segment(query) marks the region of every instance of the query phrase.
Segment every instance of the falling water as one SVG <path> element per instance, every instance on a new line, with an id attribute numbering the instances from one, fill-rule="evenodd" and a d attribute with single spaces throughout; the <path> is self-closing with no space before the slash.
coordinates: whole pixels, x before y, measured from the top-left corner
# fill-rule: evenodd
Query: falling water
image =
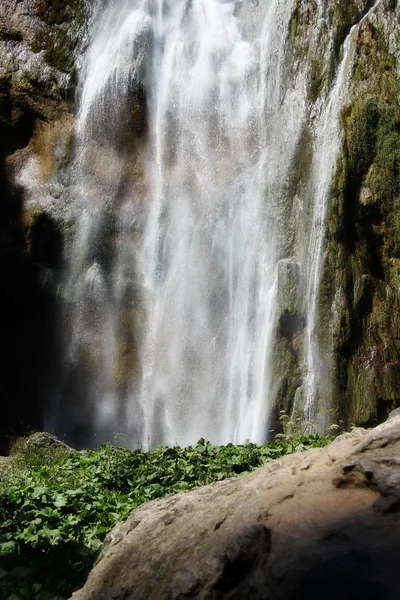
<path id="1" fill-rule="evenodd" d="M 251 12 L 235 15 L 235 2 L 184 2 L 158 4 L 154 22 L 154 55 L 149 94 L 152 157 L 149 213 L 145 227 L 142 266 L 145 288 L 148 295 L 140 402 L 144 410 L 143 435 L 158 441 L 189 443 L 204 435 L 217 442 L 263 441 L 267 432 L 268 355 L 275 304 L 275 275 L 276 253 L 271 208 L 266 197 L 268 178 L 268 140 L 277 146 L 274 116 L 267 125 L 264 115 L 272 107 L 276 110 L 280 99 L 279 78 L 283 56 L 279 35 L 284 32 L 288 15 L 281 2 L 270 2 L 260 28 Z M 276 76 L 266 85 L 265 80 L 273 71 Z"/>
<path id="2" fill-rule="evenodd" d="M 202 436 L 218 443 L 266 440 L 268 422 L 268 395 L 271 384 L 270 366 L 275 325 L 277 264 L 282 226 L 277 215 L 280 209 L 276 195 L 299 133 L 304 99 L 285 88 L 285 47 L 291 4 L 277 0 L 256 5 L 216 0 L 116 0 L 101 12 L 84 65 L 80 107 L 76 131 L 76 158 L 73 169 L 75 208 L 79 221 L 65 288 L 68 340 L 64 379 L 57 409 L 57 422 L 70 423 L 73 436 L 90 421 L 99 441 L 121 431 L 131 444 L 192 443 Z M 130 127 L 133 107 L 141 93 L 146 103 L 146 123 L 139 134 Z"/>
<path id="3" fill-rule="evenodd" d="M 274 398 L 273 357 L 277 326 L 278 262 L 293 258 L 295 225 L 287 223 L 294 199 L 287 196 L 289 172 L 308 115 L 306 60 L 294 74 L 288 61 L 288 37 L 291 3 L 281 0 L 242 3 L 232 0 L 114 0 L 99 8 L 81 75 L 80 105 L 75 134 L 75 159 L 71 169 L 76 229 L 64 285 L 66 353 L 58 403 L 54 403 L 49 428 L 67 431 L 68 436 L 85 444 L 109 440 L 118 432 L 126 445 L 189 444 L 203 436 L 215 443 L 265 441 L 268 433 L 268 418 Z M 296 262 L 308 255 L 308 265 L 300 266 L 305 280 L 308 328 L 304 347 L 306 410 L 310 415 L 316 386 L 317 358 L 314 335 L 325 220 L 330 186 L 340 141 L 338 121 L 351 44 L 349 38 L 336 82 L 314 128 L 315 154 L 312 177 L 313 219 Z M 308 220 L 298 209 L 299 219 Z"/>

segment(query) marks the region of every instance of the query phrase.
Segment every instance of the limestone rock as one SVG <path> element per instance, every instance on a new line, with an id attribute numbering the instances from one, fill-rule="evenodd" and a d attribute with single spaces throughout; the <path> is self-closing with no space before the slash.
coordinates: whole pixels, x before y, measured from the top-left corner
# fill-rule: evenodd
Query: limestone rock
<path id="1" fill-rule="evenodd" d="M 400 416 L 394 416 L 386 423 L 370 431 L 359 429 L 341 436 L 329 447 L 287 456 L 264 467 L 245 477 L 218 483 L 147 504 L 136 510 L 126 522 L 117 526 L 107 537 L 101 554 L 83 589 L 73 594 L 72 600 L 181 600 L 191 598 L 253 600 L 315 600 L 393 599 L 397 598 L 400 581 L 398 558 L 400 550 Z"/>

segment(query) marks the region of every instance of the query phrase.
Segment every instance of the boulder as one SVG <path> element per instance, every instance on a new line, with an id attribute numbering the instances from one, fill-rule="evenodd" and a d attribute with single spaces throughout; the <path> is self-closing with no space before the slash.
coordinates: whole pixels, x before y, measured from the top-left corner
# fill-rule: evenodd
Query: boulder
<path id="1" fill-rule="evenodd" d="M 112 530 L 106 538 L 101 554 L 84 587 L 72 595 L 72 600 L 181 600 L 190 598 L 244 600 L 320 600 L 397 599 L 400 586 L 399 566 L 400 546 L 400 415 L 393 415 L 390 420 L 373 430 L 357 429 L 338 438 L 328 447 L 288 456 L 273 462 L 242 478 L 221 482 L 146 504 L 134 511 L 129 519 Z"/>
<path id="2" fill-rule="evenodd" d="M 64 442 L 60 440 L 55 436 L 47 432 L 36 432 L 25 438 L 20 438 L 17 443 L 18 451 L 22 452 L 31 451 L 35 452 L 36 451 L 61 449 L 67 453 L 75 452 L 75 450 L 73 449 Z"/>

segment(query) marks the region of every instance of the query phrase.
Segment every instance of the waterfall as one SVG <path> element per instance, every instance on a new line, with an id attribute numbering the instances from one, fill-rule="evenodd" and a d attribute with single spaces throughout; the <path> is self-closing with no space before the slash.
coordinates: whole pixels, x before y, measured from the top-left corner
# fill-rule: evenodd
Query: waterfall
<path id="1" fill-rule="evenodd" d="M 62 378 L 47 426 L 85 444 L 112 440 L 117 433 L 125 445 L 146 447 L 161 444 L 193 444 L 202 436 L 214 443 L 264 442 L 268 436 L 269 418 L 275 396 L 273 364 L 278 314 L 279 264 L 299 264 L 305 295 L 307 329 L 303 348 L 307 413 L 311 415 L 317 368 L 314 337 L 318 287 L 322 264 L 324 227 L 331 181 L 340 141 L 339 114 L 349 52 L 349 38 L 336 82 L 315 126 L 315 153 L 311 183 L 313 200 L 310 232 L 301 199 L 288 196 L 290 170 L 309 112 L 306 60 L 293 74 L 287 45 L 292 3 L 281 0 L 239 2 L 232 0 L 113 0 L 99 7 L 81 72 L 80 99 L 75 135 L 75 157 L 70 169 L 76 228 L 63 284 L 65 353 Z"/>
<path id="2" fill-rule="evenodd" d="M 315 157 L 313 167 L 313 195 L 314 199 L 311 232 L 307 268 L 308 276 L 307 295 L 307 320 L 305 360 L 306 364 L 305 393 L 305 416 L 312 422 L 315 418 L 316 407 L 315 402 L 319 390 L 321 370 L 321 359 L 318 346 L 315 342 L 316 330 L 316 322 L 318 315 L 318 299 L 319 285 L 323 263 L 323 246 L 325 234 L 325 227 L 331 184 L 333 179 L 341 144 L 340 127 L 340 111 L 344 103 L 351 64 L 353 47 L 351 33 L 344 42 L 343 56 L 334 85 L 324 108 L 321 112 L 316 128 Z"/>
<path id="3" fill-rule="evenodd" d="M 143 423 L 144 439 L 168 442 L 190 443 L 202 436 L 219 443 L 265 440 L 267 430 L 268 365 L 276 294 L 276 247 L 272 221 L 274 216 L 266 196 L 270 168 L 268 147 L 277 146 L 277 116 L 265 119 L 266 111 L 278 109 L 281 96 L 283 44 L 279 37 L 285 30 L 288 14 L 280 2 L 270 2 L 259 27 L 256 14 L 229 2 L 159 3 L 154 18 L 153 62 L 149 87 L 150 139 L 152 158 L 149 211 L 146 221 L 141 259 L 147 303 L 140 402 L 144 414 Z"/>

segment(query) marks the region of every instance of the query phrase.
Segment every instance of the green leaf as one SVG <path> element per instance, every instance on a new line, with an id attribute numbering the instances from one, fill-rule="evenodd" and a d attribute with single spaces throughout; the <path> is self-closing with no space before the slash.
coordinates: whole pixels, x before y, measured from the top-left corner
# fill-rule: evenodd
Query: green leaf
<path id="1" fill-rule="evenodd" d="M 32 493 L 32 498 L 38 498 L 44 495 L 47 490 L 46 489 L 44 486 L 38 486 L 36 487 L 35 487 Z"/>
<path id="2" fill-rule="evenodd" d="M 9 541 L 9 542 L 0 543 L 0 555 L 4 555 L 12 553 L 18 551 L 19 547 L 17 543 L 13 541 Z"/>
<path id="3" fill-rule="evenodd" d="M 17 566 L 10 571 L 10 575 L 20 578 L 24 578 L 32 574 L 32 572 L 30 568 L 19 566 Z"/>
<path id="4" fill-rule="evenodd" d="M 68 501 L 67 497 L 65 495 L 61 494 L 57 494 L 56 498 L 54 502 L 54 506 L 59 507 L 57 508 L 67 505 Z"/>

